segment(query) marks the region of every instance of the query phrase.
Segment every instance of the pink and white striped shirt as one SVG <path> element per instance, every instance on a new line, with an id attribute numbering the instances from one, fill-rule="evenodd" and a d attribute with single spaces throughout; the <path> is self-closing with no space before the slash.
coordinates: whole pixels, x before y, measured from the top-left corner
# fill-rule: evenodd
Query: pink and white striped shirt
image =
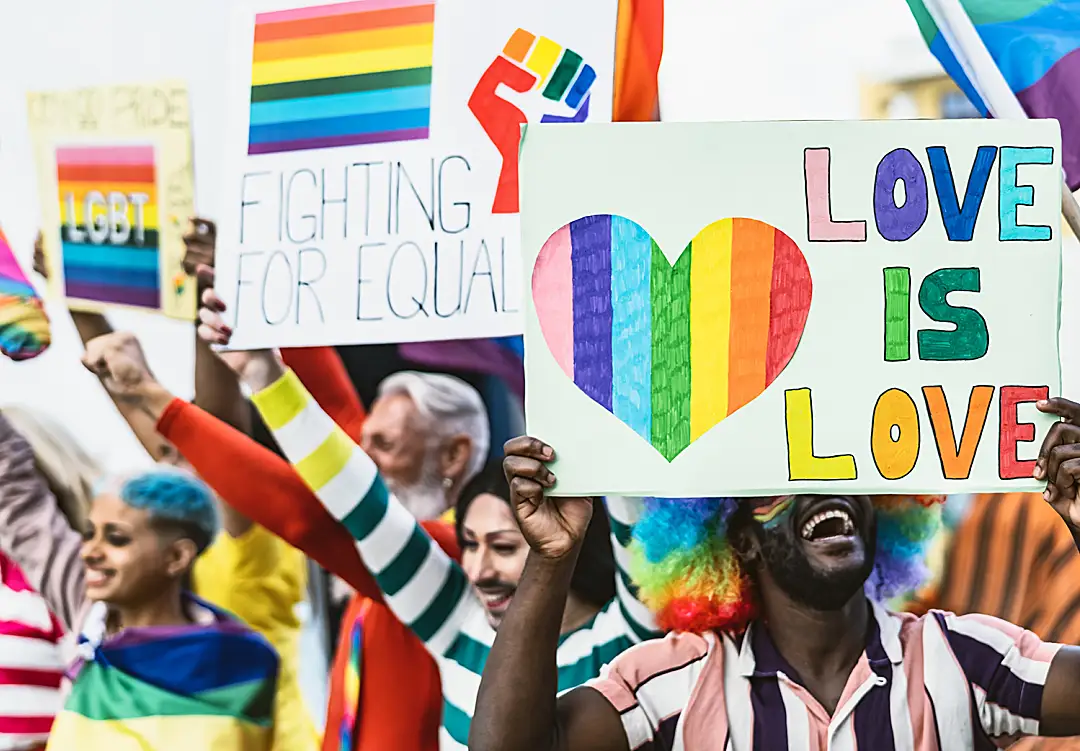
<path id="1" fill-rule="evenodd" d="M 853 670 L 832 717 L 802 685 L 794 669 L 782 657 L 764 628 L 751 626 L 744 635 L 676 634 L 635 646 L 616 658 L 589 686 L 601 692 L 620 713 L 631 750 L 642 751 L 952 751 L 998 748 L 992 740 L 1038 734 L 1043 688 L 1051 662 L 1061 645 L 1044 643 L 1032 633 L 993 617 L 932 611 L 923 617 L 893 614 L 873 604 L 874 615 L 865 651 Z"/>
<path id="2" fill-rule="evenodd" d="M 65 668 L 62 644 L 63 629 L 41 596 L 31 589 L 23 573 L 11 559 L 0 552 L 0 751 L 21 751 L 42 748 L 48 737 L 54 718 L 62 707 L 61 688 Z"/>

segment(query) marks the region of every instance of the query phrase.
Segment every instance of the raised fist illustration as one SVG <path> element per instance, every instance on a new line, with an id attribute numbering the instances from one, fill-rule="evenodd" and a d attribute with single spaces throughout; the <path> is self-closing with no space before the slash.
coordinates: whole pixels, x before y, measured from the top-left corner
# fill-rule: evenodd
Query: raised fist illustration
<path id="1" fill-rule="evenodd" d="M 518 155 L 520 126 L 528 122 L 526 114 L 517 106 L 500 96 L 497 90 L 500 84 L 522 94 L 536 90 L 554 111 L 543 113 L 540 122 L 584 122 L 589 114 L 589 92 L 596 78 L 595 70 L 583 61 L 580 55 L 543 36 L 539 37 L 523 29 L 518 29 L 481 77 L 468 102 L 468 106 L 502 157 L 502 165 L 493 203 L 492 214 L 518 213 Z"/>

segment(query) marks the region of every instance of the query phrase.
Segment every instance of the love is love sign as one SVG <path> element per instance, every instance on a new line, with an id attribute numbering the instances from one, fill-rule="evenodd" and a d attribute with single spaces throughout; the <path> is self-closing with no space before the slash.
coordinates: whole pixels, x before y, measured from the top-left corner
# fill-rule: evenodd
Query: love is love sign
<path id="1" fill-rule="evenodd" d="M 1037 412 L 1034 402 L 1059 394 L 1060 220 L 1060 131 L 1056 121 L 972 121 L 586 124 L 575 128 L 527 126 L 521 149 L 522 244 L 526 279 L 526 408 L 528 431 L 556 449 L 557 495 L 757 496 L 790 493 L 935 493 L 1034 490 L 1034 458 L 1053 417 Z"/>

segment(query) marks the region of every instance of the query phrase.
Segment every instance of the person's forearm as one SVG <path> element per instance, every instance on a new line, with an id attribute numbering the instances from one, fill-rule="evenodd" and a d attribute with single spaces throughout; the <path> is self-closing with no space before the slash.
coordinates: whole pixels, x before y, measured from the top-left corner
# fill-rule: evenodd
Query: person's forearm
<path id="1" fill-rule="evenodd" d="M 469 737 L 469 750 L 474 751 L 551 751 L 558 746 L 556 699 L 558 683 L 556 654 L 564 610 L 577 557 L 577 550 L 565 559 L 553 561 L 531 552 L 511 605 L 499 629 L 484 669 Z"/>
<path id="2" fill-rule="evenodd" d="M 194 405 L 246 435 L 252 435 L 251 413 L 235 373 L 210 348 L 208 344 L 196 335 L 195 346 L 195 386 Z M 252 528 L 252 521 L 230 504 L 219 505 L 223 530 L 234 539 L 240 537 Z"/>
<path id="3" fill-rule="evenodd" d="M 82 342 L 84 346 L 92 339 L 108 334 L 113 333 L 113 328 L 104 314 L 95 312 L 70 310 L 70 315 Z"/>

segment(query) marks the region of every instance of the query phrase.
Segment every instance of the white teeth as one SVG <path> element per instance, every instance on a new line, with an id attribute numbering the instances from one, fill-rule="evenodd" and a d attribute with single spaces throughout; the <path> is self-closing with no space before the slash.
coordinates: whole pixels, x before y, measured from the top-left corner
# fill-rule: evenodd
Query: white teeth
<path id="1" fill-rule="evenodd" d="M 801 531 L 803 538 L 809 540 L 818 524 L 828 519 L 835 518 L 843 520 L 843 534 L 850 534 L 855 531 L 853 521 L 850 516 L 846 511 L 839 509 L 831 510 L 820 512 L 807 521 Z"/>

